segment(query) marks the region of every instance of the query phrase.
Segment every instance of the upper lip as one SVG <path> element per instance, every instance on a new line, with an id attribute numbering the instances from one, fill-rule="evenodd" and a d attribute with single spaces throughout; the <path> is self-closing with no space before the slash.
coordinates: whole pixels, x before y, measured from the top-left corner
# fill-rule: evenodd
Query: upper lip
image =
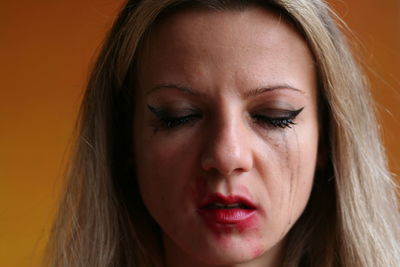
<path id="1" fill-rule="evenodd" d="M 257 209 L 257 206 L 252 201 L 247 198 L 243 196 L 237 195 L 228 195 L 226 196 L 220 193 L 213 193 L 206 197 L 205 200 L 200 203 L 199 208 L 202 209 L 206 208 L 211 205 L 217 203 L 225 205 L 236 204 L 241 204 L 250 209 Z"/>

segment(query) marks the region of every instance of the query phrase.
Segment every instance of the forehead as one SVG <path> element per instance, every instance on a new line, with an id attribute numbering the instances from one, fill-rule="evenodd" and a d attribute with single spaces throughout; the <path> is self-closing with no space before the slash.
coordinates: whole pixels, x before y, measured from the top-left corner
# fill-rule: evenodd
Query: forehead
<path id="1" fill-rule="evenodd" d="M 204 50 L 208 48 L 218 49 L 219 48 L 229 48 L 229 45 L 235 44 L 230 48 L 246 47 L 250 46 L 255 47 L 265 48 L 265 44 L 269 44 L 271 47 L 281 42 L 297 44 L 303 39 L 295 28 L 291 25 L 287 19 L 274 11 L 259 7 L 251 6 L 243 10 L 231 9 L 217 11 L 204 8 L 196 8 L 186 9 L 174 13 L 161 19 L 154 25 L 148 39 L 147 45 L 155 46 L 158 44 L 164 49 L 170 47 L 165 45 L 174 44 L 176 48 L 183 49 L 188 48 L 198 50 Z"/>
<path id="2" fill-rule="evenodd" d="M 290 24 L 286 16 L 281 15 L 278 11 L 257 6 L 250 6 L 243 9 L 235 9 L 217 10 L 200 7 L 187 8 L 175 11 L 161 17 L 155 24 L 152 31 L 155 34 L 159 35 L 168 27 L 168 33 L 171 34 L 190 36 L 196 38 L 198 33 L 203 35 L 206 33 L 215 37 L 213 30 L 220 29 L 218 36 L 224 37 L 231 36 L 233 32 L 244 30 L 255 38 L 265 31 L 268 27 L 270 35 L 274 30 L 279 31 L 286 27 L 288 30 L 290 27 L 292 32 L 297 32 Z"/>
<path id="3" fill-rule="evenodd" d="M 306 42 L 301 35 L 287 19 L 272 11 L 258 7 L 250 7 L 243 10 L 227 10 L 219 11 L 195 8 L 181 11 L 161 19 L 153 28 L 142 51 L 139 70 L 140 79 L 152 78 L 156 77 L 167 84 L 169 79 L 185 83 L 195 83 L 199 85 L 214 75 L 218 75 L 218 80 L 233 79 L 240 83 L 248 83 L 250 79 L 258 83 L 268 83 L 282 82 L 281 79 L 286 79 L 285 83 L 289 83 L 297 77 L 314 75 L 314 64 L 312 56 Z M 258 87 L 257 83 L 251 86 Z"/>

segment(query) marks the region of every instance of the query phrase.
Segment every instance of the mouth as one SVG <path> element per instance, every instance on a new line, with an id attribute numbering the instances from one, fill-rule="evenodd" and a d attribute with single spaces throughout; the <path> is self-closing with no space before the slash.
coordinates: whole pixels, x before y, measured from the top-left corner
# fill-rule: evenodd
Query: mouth
<path id="1" fill-rule="evenodd" d="M 208 209 L 248 209 L 246 210 L 254 209 L 249 206 L 245 204 L 241 203 L 225 204 L 223 204 L 218 202 L 216 203 L 211 203 L 203 208 Z"/>
<path id="2" fill-rule="evenodd" d="M 243 227 L 250 226 L 249 224 L 251 220 L 256 214 L 258 209 L 256 205 L 248 199 L 244 197 L 240 196 L 232 195 L 226 196 L 216 193 L 211 195 L 200 205 L 198 209 L 199 213 L 208 224 L 215 225 L 239 226 L 239 225 Z"/>
<path id="3" fill-rule="evenodd" d="M 219 193 L 215 193 L 211 195 L 204 201 L 204 202 L 200 204 L 200 209 L 244 209 L 251 210 L 256 209 L 256 205 L 248 199 L 244 197 L 235 195 L 231 195 L 225 196 Z"/>

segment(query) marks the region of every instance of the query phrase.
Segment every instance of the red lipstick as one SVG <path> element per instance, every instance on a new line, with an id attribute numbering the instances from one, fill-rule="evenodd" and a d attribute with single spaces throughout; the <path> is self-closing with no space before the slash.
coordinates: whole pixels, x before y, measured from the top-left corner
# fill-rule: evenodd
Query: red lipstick
<path id="1" fill-rule="evenodd" d="M 257 206 L 247 198 L 241 196 L 233 195 L 225 196 L 219 193 L 215 193 L 206 198 L 199 206 L 198 211 L 207 224 L 214 229 L 222 230 L 223 227 L 236 228 L 239 230 L 244 230 L 253 226 L 255 222 L 255 217 L 257 213 Z"/>

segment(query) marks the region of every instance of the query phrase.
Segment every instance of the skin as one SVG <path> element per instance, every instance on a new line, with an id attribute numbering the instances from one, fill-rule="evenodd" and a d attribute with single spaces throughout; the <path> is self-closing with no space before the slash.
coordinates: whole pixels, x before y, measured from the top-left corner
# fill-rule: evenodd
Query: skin
<path id="1" fill-rule="evenodd" d="M 300 34 L 288 22 L 269 11 L 255 7 L 240 11 L 185 10 L 166 18 L 154 28 L 140 58 L 134 120 L 134 154 L 140 191 L 145 204 L 151 215 L 162 229 L 165 252 L 166 266 L 280 266 L 285 246 L 285 236 L 302 213 L 307 203 L 312 187 L 318 148 L 318 128 L 316 90 L 316 73 L 312 55 Z M 248 198 L 258 206 L 255 222 L 248 228 L 217 232 L 205 224 L 198 212 L 198 201 L 203 195 L 216 192 L 226 195 L 239 194 Z M 288 127 L 278 127 L 257 118 L 261 116 L 276 117 L 303 108 Z M 168 112 L 169 116 L 180 117 L 194 115 L 184 122 L 171 128 L 147 106 Z"/>

